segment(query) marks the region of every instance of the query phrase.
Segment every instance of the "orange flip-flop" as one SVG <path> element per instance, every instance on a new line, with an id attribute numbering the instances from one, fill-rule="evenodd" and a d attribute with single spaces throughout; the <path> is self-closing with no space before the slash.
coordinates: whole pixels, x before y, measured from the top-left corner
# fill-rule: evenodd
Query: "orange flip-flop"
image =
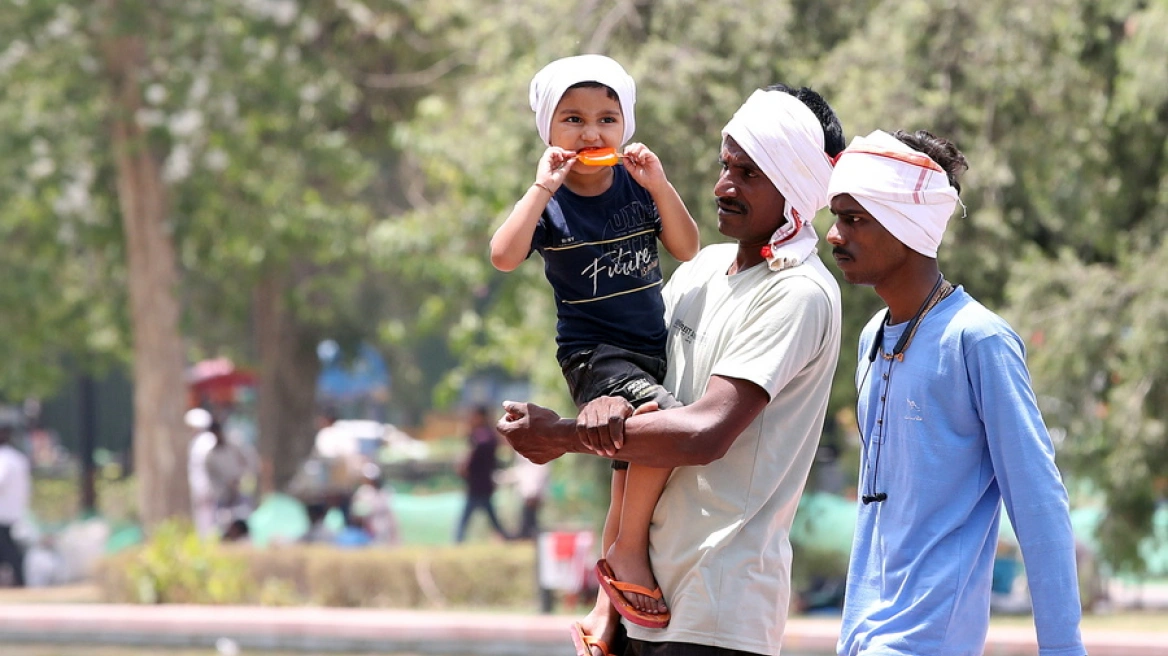
<path id="1" fill-rule="evenodd" d="M 575 622 L 572 627 L 572 636 L 576 651 L 577 656 L 594 656 L 591 647 L 594 646 L 599 647 L 604 656 L 611 656 L 608 646 L 604 640 L 587 635 L 584 631 L 582 624 L 579 622 Z"/>
<path id="2" fill-rule="evenodd" d="M 596 573 L 599 584 L 609 598 L 620 615 L 632 623 L 647 628 L 659 629 L 668 626 L 672 614 L 668 611 L 657 614 L 644 612 L 633 606 L 622 592 L 630 592 L 644 595 L 659 600 L 664 598 L 659 587 L 650 590 L 642 586 L 618 580 L 606 560 L 602 558 L 597 562 Z"/>

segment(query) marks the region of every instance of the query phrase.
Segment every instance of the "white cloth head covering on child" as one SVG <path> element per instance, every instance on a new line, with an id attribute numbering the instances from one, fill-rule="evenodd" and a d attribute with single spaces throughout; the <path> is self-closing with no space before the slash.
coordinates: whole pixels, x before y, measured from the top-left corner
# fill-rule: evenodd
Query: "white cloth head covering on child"
<path id="1" fill-rule="evenodd" d="M 877 130 L 864 137 L 855 137 L 838 159 L 828 190 L 829 200 L 840 194 L 849 194 L 898 240 L 916 252 L 935 259 L 949 219 L 960 200 L 956 189 L 951 185 L 944 169 L 928 156 L 908 146 L 890 134 Z"/>
<path id="2" fill-rule="evenodd" d="M 763 253 L 771 270 L 779 270 L 802 263 L 815 249 L 818 238 L 811 223 L 816 213 L 827 205 L 827 188 L 832 172 L 832 163 L 824 151 L 825 138 L 822 124 L 815 115 L 802 101 L 786 92 L 777 90 L 757 90 L 746 101 L 722 131 L 723 136 L 730 136 L 744 150 L 784 197 L 786 223 L 775 232 Z"/>
<path id="3" fill-rule="evenodd" d="M 536 126 L 543 141 L 550 146 L 550 128 L 555 110 L 560 100 L 569 87 L 582 82 L 596 82 L 609 87 L 617 93 L 623 117 L 624 129 L 621 146 L 628 141 L 635 132 L 634 108 L 636 97 L 635 82 L 620 64 L 607 56 L 590 54 L 563 58 L 552 62 L 538 72 L 532 80 L 529 95 L 531 108 L 536 114 Z"/>

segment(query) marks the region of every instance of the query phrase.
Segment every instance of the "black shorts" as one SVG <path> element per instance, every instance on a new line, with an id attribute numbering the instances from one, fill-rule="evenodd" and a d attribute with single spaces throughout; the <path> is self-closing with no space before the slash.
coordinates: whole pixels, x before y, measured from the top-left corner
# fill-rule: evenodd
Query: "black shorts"
<path id="1" fill-rule="evenodd" d="M 613 346 L 601 344 L 594 349 L 578 352 L 568 357 L 562 364 L 562 371 L 577 409 L 597 398 L 604 396 L 617 396 L 627 399 L 635 408 L 654 400 L 662 410 L 683 405 L 661 384 L 665 376 L 667 364 L 665 358 L 633 352 Z M 614 460 L 613 469 L 626 469 L 629 463 Z"/>

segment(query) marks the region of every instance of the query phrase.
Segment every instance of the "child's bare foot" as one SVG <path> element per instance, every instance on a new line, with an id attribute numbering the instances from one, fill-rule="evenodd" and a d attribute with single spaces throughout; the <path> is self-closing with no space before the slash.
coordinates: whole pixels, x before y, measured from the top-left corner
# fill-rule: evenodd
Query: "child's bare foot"
<path id="1" fill-rule="evenodd" d="M 658 589 L 658 585 L 652 571 L 646 551 L 638 549 L 618 549 L 619 540 L 611 545 L 606 555 L 606 559 L 617 580 L 642 587 L 650 591 Z M 654 614 L 662 614 L 668 612 L 668 607 L 663 598 L 657 598 L 627 590 L 622 593 L 630 604 L 639 611 Z"/>

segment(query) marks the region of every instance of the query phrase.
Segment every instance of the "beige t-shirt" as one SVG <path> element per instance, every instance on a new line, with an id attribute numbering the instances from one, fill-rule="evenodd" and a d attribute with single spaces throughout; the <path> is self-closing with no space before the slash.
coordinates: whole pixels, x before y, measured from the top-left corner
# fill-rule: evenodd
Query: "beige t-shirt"
<path id="1" fill-rule="evenodd" d="M 686 405 L 702 397 L 711 375 L 748 380 L 762 387 L 772 399 L 764 410 L 734 442 L 724 457 L 708 465 L 676 468 L 656 508 L 651 529 L 650 555 L 653 569 L 673 614 L 670 625 L 663 631 L 628 625 L 630 637 L 653 642 L 687 642 L 764 654 L 779 654 L 789 604 L 791 552 L 788 533 L 819 441 L 840 346 L 840 289 L 815 253 L 802 265 L 775 273 L 762 264 L 728 277 L 726 273 L 737 251 L 733 243 L 710 246 L 675 272 L 665 289 L 669 367 L 665 385 Z"/>

